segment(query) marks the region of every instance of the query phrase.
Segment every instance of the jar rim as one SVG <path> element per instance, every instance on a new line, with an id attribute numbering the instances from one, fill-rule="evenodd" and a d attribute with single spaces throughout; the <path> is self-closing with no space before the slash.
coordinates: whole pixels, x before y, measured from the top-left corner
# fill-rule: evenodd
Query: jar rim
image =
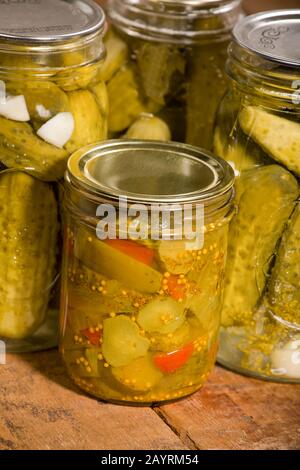
<path id="1" fill-rule="evenodd" d="M 119 139 L 85 147 L 74 153 L 69 159 L 66 175 L 66 181 L 72 186 L 96 198 L 116 201 L 125 196 L 130 203 L 140 202 L 144 204 L 180 204 L 201 202 L 212 204 L 215 200 L 217 204 L 223 206 L 226 202 L 231 201 L 235 177 L 233 170 L 228 163 L 206 151 L 189 145 L 173 142 L 147 141 Z"/>
<path id="2" fill-rule="evenodd" d="M 235 24 L 241 15 L 241 0 L 164 0 L 159 2 L 151 0 L 108 0 L 107 13 L 110 20 L 114 26 L 127 35 L 147 40 L 180 44 L 194 44 L 202 40 L 219 41 L 224 41 L 228 39 Z"/>

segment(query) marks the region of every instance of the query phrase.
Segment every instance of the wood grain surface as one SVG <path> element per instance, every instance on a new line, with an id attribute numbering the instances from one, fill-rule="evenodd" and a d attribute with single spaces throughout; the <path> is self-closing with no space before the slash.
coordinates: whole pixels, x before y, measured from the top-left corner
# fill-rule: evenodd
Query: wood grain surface
<path id="1" fill-rule="evenodd" d="M 56 350 L 43 353 L 19 356 L 9 355 L 5 366 L 0 366 L 0 449 L 54 449 L 128 450 L 145 449 L 163 450 L 182 449 L 300 449 L 300 386 L 273 384 L 238 376 L 220 368 L 216 368 L 208 383 L 201 391 L 189 398 L 173 404 L 155 408 L 139 408 L 111 405 L 100 402 L 81 393 L 68 378 L 57 354 Z"/>

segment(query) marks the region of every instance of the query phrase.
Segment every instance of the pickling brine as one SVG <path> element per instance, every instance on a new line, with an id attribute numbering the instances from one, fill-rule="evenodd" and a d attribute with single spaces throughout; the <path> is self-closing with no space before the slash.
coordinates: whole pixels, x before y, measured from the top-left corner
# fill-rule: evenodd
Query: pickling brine
<path id="1" fill-rule="evenodd" d="M 298 50 L 292 47 L 293 41 L 299 42 L 300 34 L 296 26 L 300 12 L 273 12 L 256 15 L 245 20 L 234 30 L 235 40 L 231 46 L 228 69 L 231 80 L 231 87 L 220 108 L 215 135 L 215 152 L 229 162 L 237 173 L 237 198 L 238 212 L 230 227 L 230 238 L 222 322 L 221 345 L 219 356 L 220 362 L 236 370 L 271 380 L 299 382 L 300 378 L 300 259 L 299 255 L 300 225 L 299 197 L 300 193 L 300 111 L 297 88 L 300 78 L 300 63 Z"/>
<path id="2" fill-rule="evenodd" d="M 5 342 L 7 352 L 25 352 L 57 346 L 58 341 L 59 279 L 61 258 L 59 190 L 57 182 L 63 178 L 68 158 L 73 152 L 83 145 L 106 139 L 107 133 L 108 100 L 106 86 L 99 75 L 104 57 L 103 35 L 104 13 L 95 3 L 58 0 L 41 0 L 37 2 L 2 2 L 0 20 L 0 224 L 1 231 L 0 250 L 1 261 L 0 340 Z"/>
<path id="3" fill-rule="evenodd" d="M 64 260 L 61 329 L 61 352 L 69 373 L 78 386 L 91 394 L 108 401 L 138 404 L 147 404 L 172 400 L 191 394 L 203 385 L 214 365 L 217 353 L 227 242 L 228 224 L 232 211 L 231 201 L 233 176 L 228 166 L 222 168 L 219 162 L 209 156 L 209 174 L 215 171 L 219 181 L 213 189 L 216 206 L 213 213 L 207 214 L 207 223 L 204 229 L 204 244 L 197 246 L 186 238 L 175 240 L 153 239 L 122 239 L 120 230 L 116 239 L 99 239 L 96 233 L 97 221 L 95 217 L 97 202 L 113 203 L 119 188 L 130 197 L 145 202 L 160 196 L 152 188 L 163 188 L 161 182 L 166 181 L 161 200 L 180 200 L 180 192 L 183 187 L 197 188 L 197 198 L 205 203 L 205 193 L 209 182 L 183 175 L 180 170 L 193 166 L 197 176 L 206 171 L 199 152 L 199 161 L 192 163 L 191 148 L 172 144 L 121 141 L 77 152 L 71 159 L 66 180 Z M 139 172 L 144 164 L 160 168 L 156 183 Z M 171 157 L 174 161 L 174 175 L 170 177 L 168 167 Z M 196 193 L 191 192 L 182 196 L 187 199 Z M 223 196 L 218 199 L 218 191 L 224 191 Z M 139 186 L 144 189 L 143 194 L 138 193 Z M 169 192 L 175 186 L 177 193 Z"/>
<path id="4" fill-rule="evenodd" d="M 211 149 L 214 123 L 218 106 L 226 90 L 227 82 L 225 74 L 226 51 L 228 46 L 231 30 L 240 15 L 240 2 L 235 0 L 194 1 L 192 5 L 187 1 L 176 1 L 171 3 L 165 0 L 158 2 L 153 1 L 111 0 L 108 3 L 108 13 L 112 26 L 105 40 L 108 53 L 103 71 L 103 78 L 108 84 L 110 107 L 108 126 L 111 135 L 135 138 L 153 138 L 153 127 L 163 140 L 175 140 Z M 160 120 L 144 122 L 143 132 L 138 124 L 141 116 L 155 117 Z M 130 127 L 134 125 L 135 133 Z"/>

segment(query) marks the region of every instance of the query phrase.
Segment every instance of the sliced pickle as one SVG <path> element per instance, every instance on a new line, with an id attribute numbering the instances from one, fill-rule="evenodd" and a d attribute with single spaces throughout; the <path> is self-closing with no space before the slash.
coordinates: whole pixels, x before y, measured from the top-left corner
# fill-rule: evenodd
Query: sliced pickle
<path id="1" fill-rule="evenodd" d="M 149 340 L 140 335 L 140 331 L 136 323 L 126 316 L 124 315 L 120 315 L 116 317 L 104 320 L 103 338 L 102 351 L 105 359 L 112 367 L 119 367 L 126 366 L 134 360 L 147 354 L 150 344 Z"/>
<path id="2" fill-rule="evenodd" d="M 109 278 L 117 280 L 129 288 L 144 293 L 154 293 L 159 290 L 162 282 L 162 274 L 154 269 L 115 249 L 111 247 L 106 243 L 100 240 L 93 234 L 81 227 L 76 237 L 75 248 L 76 255 L 86 266 L 95 271 L 101 273 Z"/>
<path id="3" fill-rule="evenodd" d="M 80 90 L 72 92 L 68 94 L 70 105 L 70 109 L 73 115 L 75 122 L 75 129 L 71 138 L 66 145 L 66 149 L 71 153 L 83 146 L 105 140 L 107 136 L 106 118 L 101 113 L 94 94 L 88 90 Z"/>
<path id="4" fill-rule="evenodd" d="M 193 256 L 193 251 L 189 249 L 189 242 L 182 240 L 175 240 L 171 241 L 163 240 L 159 243 L 159 254 L 161 261 L 165 264 L 166 270 L 173 274 L 187 274 L 193 267 L 195 263 L 195 259 Z"/>
<path id="5" fill-rule="evenodd" d="M 90 91 L 95 95 L 97 104 L 98 104 L 101 113 L 103 117 L 108 117 L 109 111 L 109 100 L 107 88 L 106 84 L 103 82 L 99 82 L 99 83 L 90 87 Z"/>
<path id="6" fill-rule="evenodd" d="M 290 170 L 300 176 L 300 161 L 299 157 L 300 151 L 300 123 L 294 122 L 270 113 L 258 107 L 249 106 L 240 113 L 240 123 L 243 131 L 253 139 L 269 156 L 285 166 Z"/>
<path id="7" fill-rule="evenodd" d="M 45 142 L 36 136 L 32 128 L 28 123 L 16 122 L 0 117 L 0 148 L 1 160 L 7 167 L 25 171 L 42 180 L 49 181 L 55 181 L 62 178 L 64 174 L 67 162 L 68 154 L 65 150 L 57 148 Z"/>
<path id="8" fill-rule="evenodd" d="M 33 81 L 17 81 L 15 82 L 6 82 L 6 88 L 7 92 L 12 95 L 24 95 L 31 119 L 39 123 L 47 121 L 56 115 L 61 112 L 70 112 L 70 107 L 67 94 L 52 82 L 42 81 L 43 82 Z"/>
<path id="9" fill-rule="evenodd" d="M 145 392 L 150 390 L 156 386 L 160 381 L 163 376 L 162 374 L 154 364 L 150 355 L 148 355 L 145 357 L 139 358 L 124 367 L 113 367 L 111 370 L 114 377 L 121 383 L 130 389 L 139 392 Z"/>
<path id="10" fill-rule="evenodd" d="M 100 73 L 100 79 L 107 83 L 112 78 L 127 61 L 129 54 L 128 46 L 111 27 L 104 39 L 104 43 L 106 47 L 107 54 L 105 59 L 101 66 Z"/>
<path id="11" fill-rule="evenodd" d="M 109 120 L 109 131 L 114 132 L 121 132 L 128 128 L 138 117 L 142 113 L 147 112 L 146 106 L 141 96 L 136 78 L 134 69 L 128 66 L 125 66 L 117 72 L 117 73 L 108 84 L 108 91 L 110 107 Z"/>
<path id="12" fill-rule="evenodd" d="M 97 83 L 100 79 L 100 69 L 101 63 L 95 63 L 97 64 L 86 65 L 82 65 L 77 67 L 73 67 L 62 71 L 55 76 L 54 80 L 58 86 L 67 92 L 77 91 L 81 89 L 87 88 L 93 84 Z"/>
<path id="13" fill-rule="evenodd" d="M 225 295 L 222 321 L 223 326 L 242 325 L 251 318 L 254 309 L 263 295 L 266 284 L 268 274 L 276 246 L 282 235 L 286 224 L 295 206 L 295 202 L 299 194 L 299 190 L 297 182 L 293 175 L 278 165 L 272 165 L 255 169 L 245 173 L 240 180 L 240 192 L 239 211 L 230 226 L 228 258 L 226 272 Z"/>
<path id="14" fill-rule="evenodd" d="M 159 299 L 161 298 L 152 301 L 142 308 L 138 314 L 137 320 L 142 329 L 150 333 L 168 334 L 172 333 L 182 326 L 185 320 L 185 315 L 183 306 L 178 302 L 170 298 Z"/>
<path id="15" fill-rule="evenodd" d="M 166 334 L 153 334 L 151 338 L 151 351 L 166 352 L 173 351 L 182 347 L 189 342 L 191 335 L 190 327 L 189 323 L 185 321 L 182 326 L 177 329 L 174 333 Z"/>
<path id="16" fill-rule="evenodd" d="M 173 45 L 159 43 L 145 42 L 141 42 L 137 47 L 135 51 L 139 76 L 146 97 L 159 104 L 164 105 L 168 96 L 174 94 L 178 89 L 179 85 L 182 81 L 185 70 L 185 58 L 180 48 Z"/>

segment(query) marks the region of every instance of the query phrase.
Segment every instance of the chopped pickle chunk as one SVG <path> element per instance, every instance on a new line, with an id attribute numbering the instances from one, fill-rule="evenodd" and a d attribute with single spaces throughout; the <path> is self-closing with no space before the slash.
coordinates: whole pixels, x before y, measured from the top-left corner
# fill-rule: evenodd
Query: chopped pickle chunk
<path id="1" fill-rule="evenodd" d="M 140 335 L 140 331 L 136 323 L 126 316 L 124 315 L 120 315 L 116 317 L 104 320 L 102 351 L 105 359 L 112 367 L 120 367 L 125 366 L 132 362 L 133 360 L 146 355 L 150 345 L 150 343 L 148 339 Z"/>
<path id="2" fill-rule="evenodd" d="M 124 385 L 130 389 L 140 392 L 145 392 L 150 390 L 156 386 L 162 378 L 162 374 L 159 370 L 154 364 L 151 355 L 146 355 L 148 356 L 136 359 L 129 364 L 123 367 L 112 367 L 112 373 L 115 378 Z"/>
<path id="3" fill-rule="evenodd" d="M 181 304 L 170 298 L 163 298 L 154 300 L 141 309 L 138 315 L 137 320 L 142 329 L 150 333 L 154 333 L 167 334 L 172 333 L 178 329 L 184 323 L 185 317 L 184 309 Z"/>

